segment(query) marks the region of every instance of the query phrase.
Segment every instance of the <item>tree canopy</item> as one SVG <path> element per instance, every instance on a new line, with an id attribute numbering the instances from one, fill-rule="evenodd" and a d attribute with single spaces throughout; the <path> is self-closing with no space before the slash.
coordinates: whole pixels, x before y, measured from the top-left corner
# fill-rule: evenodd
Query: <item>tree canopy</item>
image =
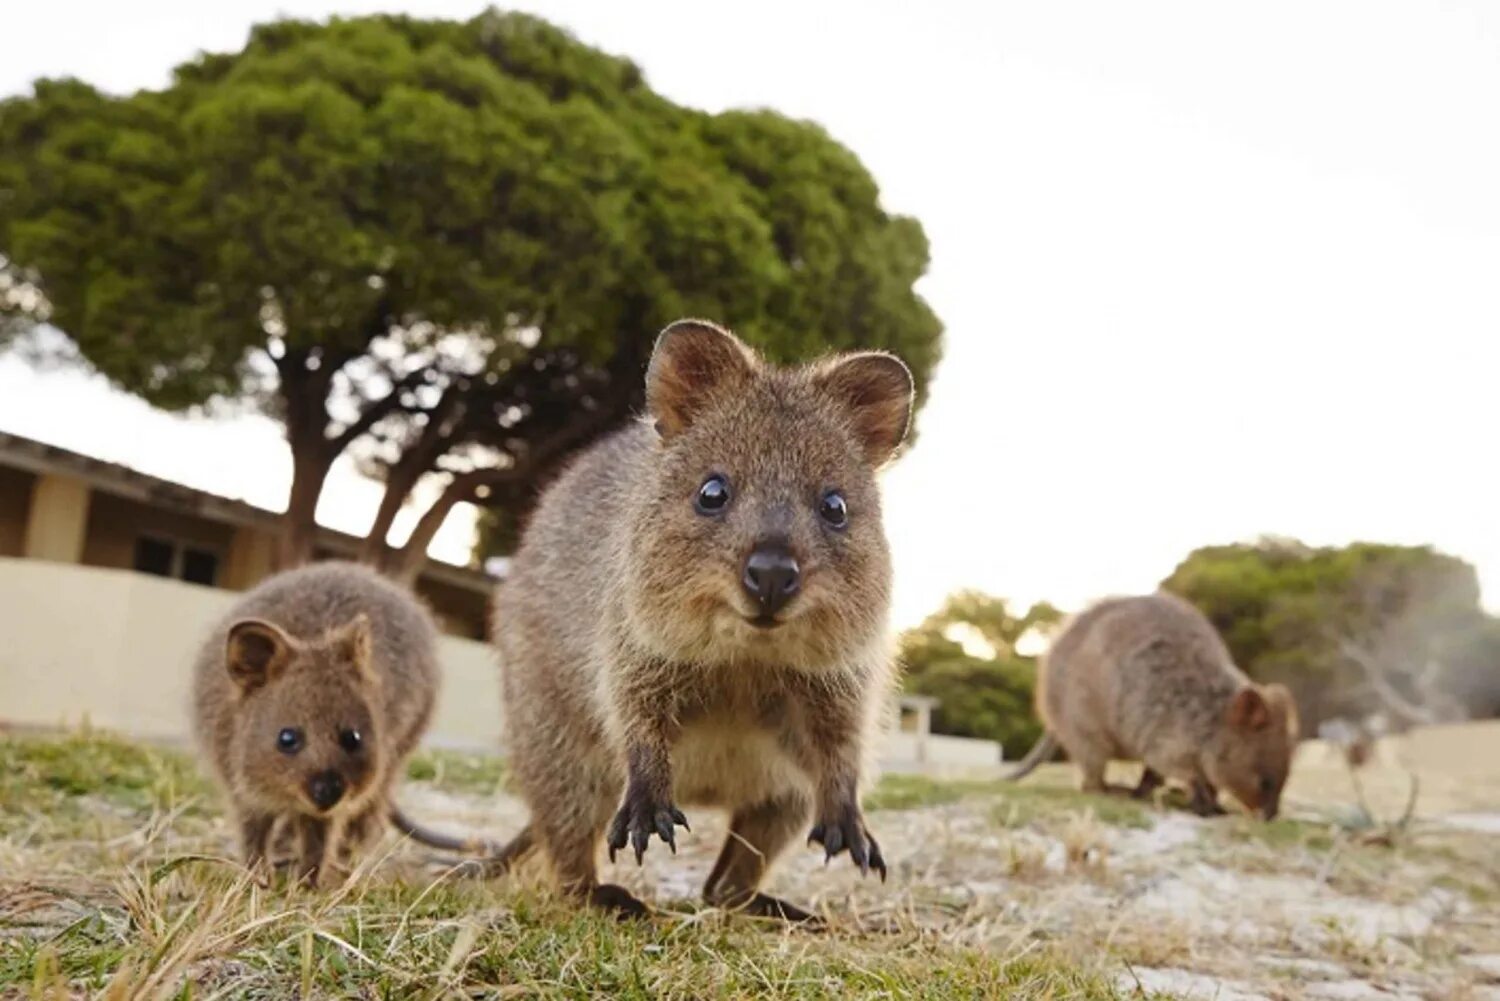
<path id="1" fill-rule="evenodd" d="M 1201 548 L 1188 556 L 1162 584 L 1199 607 L 1222 634 L 1238 665 L 1258 681 L 1282 681 L 1295 691 L 1305 722 L 1312 726 L 1333 715 L 1361 719 L 1380 712 L 1399 725 L 1500 713 L 1500 622 L 1483 611 L 1474 567 L 1430 548 L 1357 543 L 1346 547 L 1314 548 L 1290 540 L 1268 539 L 1256 543 Z"/>
<path id="2" fill-rule="evenodd" d="M 47 320 L 72 337 L 85 359 L 118 385 L 164 408 L 188 408 L 218 399 L 245 400 L 284 420 L 295 464 L 282 557 L 290 564 L 309 555 L 316 501 L 333 460 L 349 447 L 388 487 L 366 554 L 413 572 L 444 516 L 459 501 L 492 503 L 514 519 L 562 457 L 638 406 L 641 370 L 656 330 L 684 314 L 720 318 L 776 360 L 802 359 L 832 348 L 886 348 L 903 356 L 924 390 L 939 351 L 940 323 L 912 287 L 928 266 L 928 247 L 919 223 L 883 209 L 876 184 L 857 158 L 817 126 L 761 110 L 706 114 L 655 95 L 634 63 L 596 51 L 538 18 L 490 10 L 465 23 L 384 16 L 258 25 L 242 52 L 206 55 L 177 68 L 168 88 L 114 97 L 76 80 L 38 81 L 32 94 L 0 102 L 0 331 Z M 418 479 L 437 471 L 446 487 L 402 553 L 389 554 L 385 534 Z"/>

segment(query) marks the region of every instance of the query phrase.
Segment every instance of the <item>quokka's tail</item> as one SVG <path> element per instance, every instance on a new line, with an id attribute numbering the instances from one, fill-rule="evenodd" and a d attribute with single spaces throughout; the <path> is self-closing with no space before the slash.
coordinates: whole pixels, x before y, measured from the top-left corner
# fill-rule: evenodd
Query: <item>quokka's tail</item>
<path id="1" fill-rule="evenodd" d="M 461 837 L 435 831 L 411 819 L 399 807 L 393 806 L 390 815 L 391 822 L 399 832 L 415 841 L 441 851 L 457 853 L 482 866 L 485 876 L 497 876 L 503 874 L 534 848 L 534 833 L 531 825 L 527 824 L 508 842 L 503 844 L 480 837 Z"/>
<path id="2" fill-rule="evenodd" d="M 1051 758 L 1058 746 L 1054 737 L 1049 733 L 1044 733 L 1013 770 L 1004 776 L 1007 781 L 1016 781 L 1028 775 L 1044 762 Z"/>

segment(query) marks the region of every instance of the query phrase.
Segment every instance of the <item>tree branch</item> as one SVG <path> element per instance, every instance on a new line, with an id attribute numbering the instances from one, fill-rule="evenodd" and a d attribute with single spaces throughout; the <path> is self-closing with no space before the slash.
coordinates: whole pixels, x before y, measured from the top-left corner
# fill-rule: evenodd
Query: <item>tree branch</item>
<path id="1" fill-rule="evenodd" d="M 1374 656 L 1358 644 L 1348 639 L 1339 639 L 1339 648 L 1345 657 L 1360 668 L 1379 699 L 1386 707 L 1400 716 L 1409 724 L 1428 724 L 1439 722 L 1436 714 L 1410 700 L 1393 685 Z"/>
<path id="2" fill-rule="evenodd" d="M 394 383 L 390 392 L 380 399 L 368 403 L 356 420 L 338 434 L 328 439 L 336 455 L 340 453 L 381 420 L 401 407 L 401 397 L 404 391 L 419 383 L 428 371 L 427 367 L 420 367 L 409 372 Z"/>

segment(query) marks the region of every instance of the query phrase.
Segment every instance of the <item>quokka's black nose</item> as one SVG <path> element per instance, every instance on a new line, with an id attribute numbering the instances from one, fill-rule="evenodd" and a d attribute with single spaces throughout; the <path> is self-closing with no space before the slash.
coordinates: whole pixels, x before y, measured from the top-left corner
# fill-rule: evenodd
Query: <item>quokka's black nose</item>
<path id="1" fill-rule="evenodd" d="M 341 775 L 333 771 L 325 771 L 317 774 L 309 779 L 307 787 L 308 793 L 313 802 L 322 810 L 329 810 L 340 801 L 346 790 L 346 783 Z"/>
<path id="2" fill-rule="evenodd" d="M 745 563 L 742 579 L 743 586 L 747 594 L 756 601 L 763 616 L 773 615 L 785 606 L 798 591 L 800 584 L 800 567 L 790 552 L 782 546 L 758 546 L 751 552 Z"/>

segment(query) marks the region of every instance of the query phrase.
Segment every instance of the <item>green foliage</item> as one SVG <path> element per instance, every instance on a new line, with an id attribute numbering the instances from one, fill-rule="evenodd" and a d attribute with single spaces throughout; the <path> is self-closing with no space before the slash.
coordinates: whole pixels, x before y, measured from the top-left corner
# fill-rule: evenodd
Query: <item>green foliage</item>
<path id="1" fill-rule="evenodd" d="M 1470 564 L 1427 548 L 1358 543 L 1340 548 L 1313 548 L 1288 540 L 1267 539 L 1253 544 L 1207 547 L 1191 553 L 1161 585 L 1195 604 L 1220 631 L 1240 667 L 1258 681 L 1282 681 L 1294 689 L 1307 724 L 1338 714 L 1360 715 L 1387 708 L 1368 680 L 1371 669 L 1391 681 L 1399 694 L 1417 703 L 1439 697 L 1457 701 L 1468 715 L 1491 715 L 1500 710 L 1500 624 L 1481 610 L 1476 574 Z"/>
<path id="2" fill-rule="evenodd" d="M 1034 657 L 1016 653 L 1016 645 L 1032 631 L 1043 633 L 1061 618 L 1054 607 L 1041 602 L 1019 617 L 1012 615 L 1004 600 L 973 592 L 961 592 L 950 597 L 943 608 L 903 636 L 900 649 L 908 691 L 941 700 L 933 719 L 934 732 L 1000 741 L 1010 755 L 1031 745 L 1042 733 L 1033 711 L 1036 665 Z M 966 632 L 973 646 L 987 647 L 985 656 L 967 652 L 962 638 Z"/>
<path id="3" fill-rule="evenodd" d="M 881 209 L 877 185 L 856 157 L 817 126 L 765 111 L 704 114 L 657 97 L 631 62 L 598 52 L 538 18 L 490 10 L 464 23 L 384 16 L 258 25 L 242 52 L 206 55 L 178 68 L 169 88 L 111 97 L 78 80 L 38 81 L 33 94 L 0 102 L 0 333 L 46 318 L 75 340 L 84 358 L 117 384 L 162 407 L 187 408 L 218 397 L 245 399 L 285 419 L 299 462 L 293 509 L 309 520 L 321 477 L 349 429 L 374 436 L 372 471 L 393 470 L 399 501 L 421 472 L 453 473 L 455 496 L 524 510 L 559 444 L 575 447 L 638 404 L 641 365 L 657 330 L 684 314 L 721 318 L 776 359 L 804 358 L 832 347 L 889 348 L 910 363 L 922 395 L 939 352 L 940 322 L 913 289 L 929 262 L 921 225 Z M 476 467 L 516 474 L 464 480 Z"/>

